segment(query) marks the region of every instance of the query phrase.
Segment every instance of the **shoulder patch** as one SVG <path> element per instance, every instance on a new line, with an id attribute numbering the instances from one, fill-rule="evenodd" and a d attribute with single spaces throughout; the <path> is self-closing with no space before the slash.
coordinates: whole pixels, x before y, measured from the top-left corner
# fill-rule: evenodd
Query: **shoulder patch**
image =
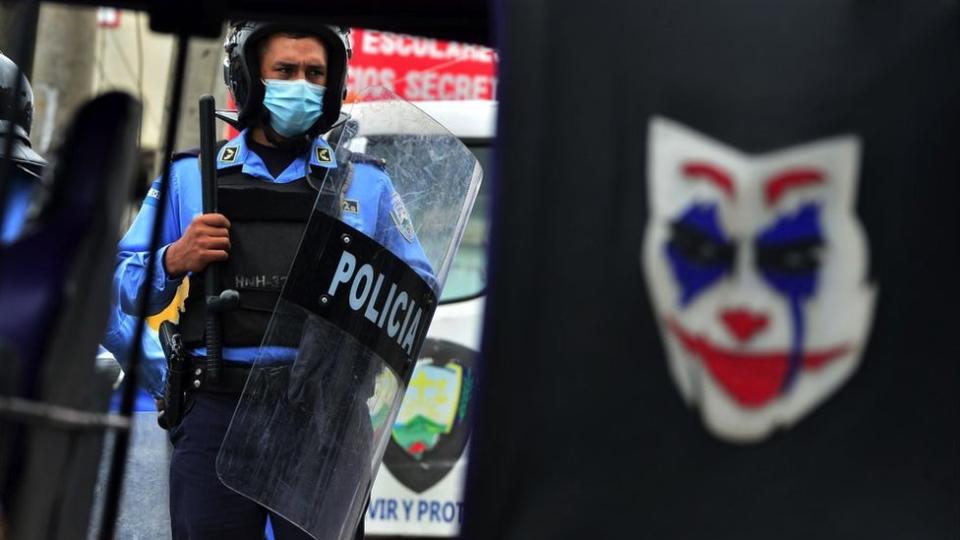
<path id="1" fill-rule="evenodd" d="M 227 163 L 232 163 L 236 161 L 238 154 L 239 148 L 235 146 L 227 146 L 221 151 L 220 161 Z"/>
<path id="2" fill-rule="evenodd" d="M 398 230 L 401 234 L 408 242 L 413 243 L 415 236 L 415 231 L 412 221 L 399 193 L 394 192 L 392 196 L 390 214 Z"/>
<path id="3" fill-rule="evenodd" d="M 356 214 L 359 213 L 359 203 L 357 200 L 347 199 L 342 200 L 342 212 L 352 213 Z"/>
<path id="4" fill-rule="evenodd" d="M 316 157 L 318 162 L 323 163 L 331 163 L 333 160 L 332 155 L 330 149 L 322 146 L 316 146 Z"/>
<path id="5" fill-rule="evenodd" d="M 161 180 L 155 180 L 151 185 L 147 193 L 145 198 L 144 203 L 151 206 L 155 206 L 159 203 Z"/>

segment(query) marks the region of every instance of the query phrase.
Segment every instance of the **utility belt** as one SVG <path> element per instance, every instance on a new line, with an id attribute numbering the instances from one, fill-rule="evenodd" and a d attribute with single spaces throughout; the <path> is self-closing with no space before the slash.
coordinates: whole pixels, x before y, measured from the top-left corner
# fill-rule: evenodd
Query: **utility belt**
<path id="1" fill-rule="evenodd" d="M 160 324 L 159 335 L 164 354 L 167 360 L 167 377 L 164 394 L 164 406 L 157 420 L 161 427 L 168 430 L 177 426 L 183 419 L 189 394 L 203 392 L 225 395 L 241 396 L 251 369 L 251 364 L 220 360 L 217 380 L 207 377 L 206 358 L 188 354 L 184 351 L 180 332 L 178 326 L 169 321 Z"/>
<path id="2" fill-rule="evenodd" d="M 207 379 L 205 365 L 206 357 L 188 355 L 185 364 L 186 370 L 180 375 L 186 379 L 182 383 L 185 393 L 205 392 L 238 396 L 242 393 L 251 369 L 251 364 L 222 360 L 217 380 Z"/>

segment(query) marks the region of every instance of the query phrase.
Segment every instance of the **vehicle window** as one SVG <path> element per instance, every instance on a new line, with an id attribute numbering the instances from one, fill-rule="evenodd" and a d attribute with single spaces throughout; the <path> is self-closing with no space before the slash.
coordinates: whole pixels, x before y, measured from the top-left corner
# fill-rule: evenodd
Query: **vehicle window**
<path id="1" fill-rule="evenodd" d="M 459 250 L 453 261 L 440 302 L 448 303 L 470 299 L 484 292 L 486 285 L 486 250 L 489 231 L 488 216 L 491 187 L 492 148 L 489 142 L 467 144 L 478 160 L 484 172 L 484 179 L 474 207 L 466 227 Z"/>

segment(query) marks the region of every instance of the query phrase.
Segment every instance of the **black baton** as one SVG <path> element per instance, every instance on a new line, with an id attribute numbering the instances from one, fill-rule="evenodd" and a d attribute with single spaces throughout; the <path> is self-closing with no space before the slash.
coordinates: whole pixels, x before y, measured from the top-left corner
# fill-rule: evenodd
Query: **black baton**
<path id="1" fill-rule="evenodd" d="M 202 186 L 202 209 L 204 214 L 217 213 L 215 118 L 215 98 L 210 95 L 204 95 L 199 99 L 200 135 L 200 154 L 199 158 Z M 219 263 L 210 263 L 205 270 L 204 292 L 206 300 L 205 331 L 206 358 L 205 365 L 205 377 L 214 382 L 218 381 L 222 354 L 222 344 L 221 323 L 219 309 L 219 286 L 220 280 Z"/>

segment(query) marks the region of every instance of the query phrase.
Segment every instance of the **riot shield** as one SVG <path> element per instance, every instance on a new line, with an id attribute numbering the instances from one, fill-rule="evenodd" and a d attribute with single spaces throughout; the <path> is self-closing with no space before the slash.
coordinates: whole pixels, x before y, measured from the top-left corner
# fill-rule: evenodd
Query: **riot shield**
<path id="1" fill-rule="evenodd" d="M 452 134 L 411 104 L 382 88 L 365 91 L 350 109 L 350 120 L 331 134 L 337 165 L 323 177 L 318 197 L 259 352 L 217 459 L 217 473 L 224 484 L 286 518 L 316 538 L 352 538 L 389 439 L 392 426 L 481 181 L 482 170 L 471 152 Z"/>

